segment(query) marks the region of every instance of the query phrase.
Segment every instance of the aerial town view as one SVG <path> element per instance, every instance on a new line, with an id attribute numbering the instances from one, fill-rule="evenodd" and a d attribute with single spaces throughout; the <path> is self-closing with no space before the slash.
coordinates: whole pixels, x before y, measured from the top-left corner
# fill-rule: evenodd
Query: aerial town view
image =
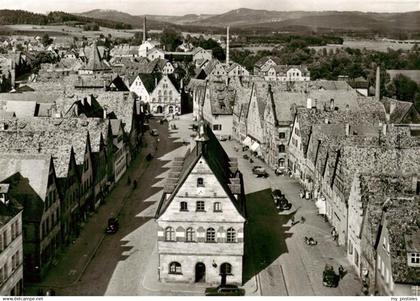
<path id="1" fill-rule="evenodd" d="M 110 1 L 0 0 L 0 296 L 80 296 L 284 296 L 383 296 L 405 296 L 414 301 L 420 296 L 420 1 L 407 0 L 336 1 L 316 0 L 286 1 L 252 0 L 130 0 Z"/>

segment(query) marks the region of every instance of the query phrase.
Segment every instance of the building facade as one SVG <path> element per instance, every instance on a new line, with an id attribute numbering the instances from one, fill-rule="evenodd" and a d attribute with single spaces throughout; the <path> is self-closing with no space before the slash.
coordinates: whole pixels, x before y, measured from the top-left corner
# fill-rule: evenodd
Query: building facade
<path id="1" fill-rule="evenodd" d="M 195 147 L 190 150 L 185 158 L 175 159 L 156 217 L 158 230 L 159 277 L 162 282 L 180 282 L 218 284 L 242 284 L 244 241 L 244 219 L 242 203 L 242 181 L 237 168 L 237 161 L 229 158 L 210 129 L 205 130 L 202 122 Z"/>
<path id="2" fill-rule="evenodd" d="M 22 207 L 17 203 L 9 198 L 9 184 L 0 184 L 0 296 L 18 296 L 23 294 L 23 253 L 22 230 Z"/>

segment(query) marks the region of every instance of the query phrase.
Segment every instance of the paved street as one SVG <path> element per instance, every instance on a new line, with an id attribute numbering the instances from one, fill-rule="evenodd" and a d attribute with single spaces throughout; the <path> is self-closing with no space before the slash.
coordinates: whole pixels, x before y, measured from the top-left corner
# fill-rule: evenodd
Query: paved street
<path id="1" fill-rule="evenodd" d="M 239 158 L 239 167 L 244 176 L 247 203 L 248 225 L 245 260 L 245 278 L 258 273 L 258 278 L 261 285 L 260 295 L 356 295 L 360 293 L 360 283 L 350 266 L 345 256 L 345 250 L 337 246 L 330 236 L 331 227 L 317 213 L 317 209 L 313 201 L 300 199 L 299 194 L 300 187 L 296 180 L 287 176 L 276 176 L 261 160 L 255 159 L 253 164 L 242 158 L 243 151 L 234 152 L 233 146 L 239 146 L 238 142 L 222 142 L 228 154 Z M 342 280 L 337 288 L 327 288 L 322 285 L 322 271 L 327 263 L 335 267 L 336 272 L 339 265 L 343 265 L 348 272 Z M 271 195 L 271 188 L 279 188 L 293 206 L 288 214 L 278 215 Z M 270 175 L 267 179 L 256 178 L 251 171 L 253 165 L 265 166 Z M 304 236 L 312 236 L 319 244 L 315 246 L 307 246 L 304 242 Z M 301 216 L 305 216 L 305 222 L 291 226 L 291 219 L 292 215 L 297 222 Z"/>
<path id="2" fill-rule="evenodd" d="M 125 176 L 114 189 L 104 205 L 89 219 L 80 236 L 59 258 L 46 279 L 40 286 L 44 288 L 54 288 L 58 295 L 202 295 L 205 287 L 187 284 L 163 284 L 158 281 L 156 245 L 156 226 L 153 218 L 172 159 L 184 155 L 186 148 L 182 142 L 188 139 L 191 132 L 189 128 L 192 123 L 191 114 L 173 122 L 177 125 L 177 130 L 168 130 L 167 124 L 160 125 L 155 121 L 151 121 L 151 128 L 158 128 L 160 141 L 146 133 L 145 140 L 147 145 Z M 239 157 L 239 166 L 244 175 L 248 218 L 244 274 L 246 295 L 353 295 L 358 294 L 360 286 L 351 270 L 340 283 L 339 288 L 327 288 L 322 286 L 322 271 L 326 263 L 332 264 L 337 270 L 338 265 L 348 266 L 343 249 L 337 247 L 330 237 L 330 226 L 316 214 L 316 207 L 312 201 L 302 200 L 297 196 L 300 188 L 296 181 L 288 177 L 276 177 L 271 171 L 268 179 L 255 178 L 251 171 L 252 165 L 242 158 L 242 151 L 236 152 L 232 149 L 236 142 L 230 141 L 222 143 L 230 155 Z M 271 187 L 279 187 L 293 205 L 290 215 L 278 215 L 271 197 Z M 118 233 L 106 236 L 103 234 L 107 218 L 117 214 L 120 221 L 120 229 Z M 313 236 L 318 242 L 317 246 L 307 246 L 303 240 L 303 236 Z M 303 215 L 306 219 L 305 223 L 290 227 L 290 219 L 293 214 L 296 221 Z M 138 188 L 133 191 L 127 184 L 127 175 L 138 181 Z M 152 161 L 148 162 L 143 158 L 150 152 L 156 154 Z M 38 286 L 33 286 L 26 293 L 36 294 Z"/>

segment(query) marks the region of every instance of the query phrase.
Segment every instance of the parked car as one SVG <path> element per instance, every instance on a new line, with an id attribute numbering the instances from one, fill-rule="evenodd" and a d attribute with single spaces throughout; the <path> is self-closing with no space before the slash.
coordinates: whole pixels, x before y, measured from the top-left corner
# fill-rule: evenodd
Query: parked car
<path id="1" fill-rule="evenodd" d="M 326 265 L 324 270 L 323 273 L 323 285 L 327 287 L 337 287 L 339 282 L 339 275 L 336 274 L 333 267 L 329 265 Z"/>
<path id="2" fill-rule="evenodd" d="M 117 218 L 112 217 L 108 219 L 108 226 L 106 228 L 106 233 L 109 234 L 113 234 L 117 232 L 119 228 L 119 223 Z"/>
<path id="3" fill-rule="evenodd" d="M 250 157 L 246 154 L 244 154 L 243 157 L 243 159 L 248 160 L 249 158 Z"/>
<path id="4" fill-rule="evenodd" d="M 262 177 L 267 178 L 269 175 L 264 168 L 260 167 L 253 170 L 253 174 L 254 174 L 258 177 Z"/>
<path id="5" fill-rule="evenodd" d="M 245 290 L 234 285 L 223 285 L 225 286 L 220 286 L 216 287 L 206 288 L 205 293 L 206 296 L 244 296 L 245 294 Z"/>
<path id="6" fill-rule="evenodd" d="M 157 129 L 152 129 L 150 132 L 151 135 L 154 136 L 159 136 L 159 133 Z"/>
<path id="7" fill-rule="evenodd" d="M 279 198 L 281 198 L 283 195 L 281 191 L 282 190 L 276 189 L 272 191 L 272 196 L 275 203 Z"/>
<path id="8" fill-rule="evenodd" d="M 292 206 L 292 204 L 286 199 L 284 195 L 283 194 L 282 198 L 277 199 L 276 204 L 277 207 L 279 211 L 290 210 Z"/>

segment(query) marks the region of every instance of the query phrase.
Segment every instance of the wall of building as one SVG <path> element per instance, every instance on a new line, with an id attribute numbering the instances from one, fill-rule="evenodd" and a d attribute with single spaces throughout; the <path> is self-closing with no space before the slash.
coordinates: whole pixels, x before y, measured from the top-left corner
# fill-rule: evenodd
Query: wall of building
<path id="1" fill-rule="evenodd" d="M 22 293 L 21 287 L 23 278 L 23 253 L 22 230 L 22 211 L 0 228 L 1 238 L 2 240 L 4 234 L 7 233 L 7 246 L 3 246 L 4 250 L 0 250 L 0 269 L 6 268 L 7 272 L 0 285 L 0 296 L 17 295 L 21 295 Z M 17 236 L 12 239 L 12 234 L 11 227 L 17 222 L 18 224 Z M 16 262 L 12 261 L 12 257 L 18 258 Z"/>
<path id="2" fill-rule="evenodd" d="M 206 282 L 215 284 L 221 282 L 218 270 L 212 267 L 213 259 L 219 267 L 223 262 L 228 262 L 232 265 L 233 275 L 226 280 L 236 283 L 242 283 L 242 258 L 244 250 L 244 219 L 235 206 L 204 159 L 200 158 L 166 209 L 157 220 L 158 226 L 158 252 L 161 260 L 160 265 L 161 277 L 162 281 L 175 281 L 194 282 L 195 264 L 202 261 L 206 266 Z M 171 261 L 178 261 L 183 266 L 183 275 L 168 275 L 168 268 Z M 171 226 L 175 231 L 174 241 L 165 241 L 165 230 Z M 215 242 L 206 242 L 206 230 L 212 227 L 215 231 Z M 236 237 L 234 242 L 227 242 L 226 232 L 230 228 L 235 229 Z M 193 242 L 185 242 L 186 229 L 191 227 L 194 231 Z M 204 211 L 197 210 L 197 201 L 204 201 Z M 181 212 L 181 202 L 187 202 L 187 209 Z M 215 210 L 214 202 L 220 203 L 220 210 Z M 198 185 L 198 178 L 203 179 L 203 185 Z"/>
<path id="3" fill-rule="evenodd" d="M 234 256 L 213 254 L 209 255 L 202 254 L 194 255 L 166 254 L 160 254 L 160 278 L 162 282 L 182 282 L 195 283 L 195 267 L 197 263 L 204 263 L 205 267 L 205 282 L 211 285 L 217 285 L 221 284 L 220 266 L 224 263 L 230 263 L 232 266 L 232 275 L 228 275 L 226 281 L 227 284 L 233 284 L 242 285 L 242 256 Z M 182 274 L 169 274 L 169 264 L 172 262 L 179 262 L 182 267 Z"/>

